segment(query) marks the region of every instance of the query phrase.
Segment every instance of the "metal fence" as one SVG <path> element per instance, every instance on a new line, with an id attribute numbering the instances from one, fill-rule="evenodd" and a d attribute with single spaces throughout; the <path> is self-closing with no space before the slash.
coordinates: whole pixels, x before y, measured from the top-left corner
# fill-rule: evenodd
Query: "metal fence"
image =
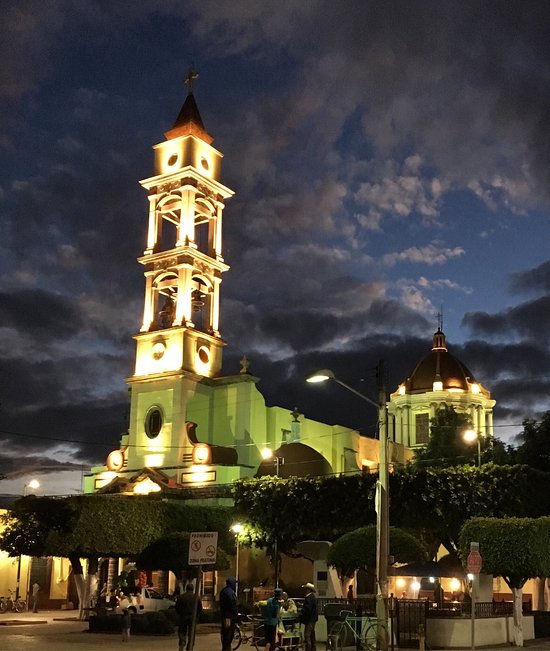
<path id="1" fill-rule="evenodd" d="M 446 602 L 436 605 L 428 601 L 428 618 L 471 617 L 471 611 L 472 605 L 469 600 L 464 602 Z M 476 619 L 509 616 L 513 614 L 513 602 L 475 602 L 475 615 Z M 530 603 L 524 602 L 523 607 L 523 613 L 530 612 L 531 608 Z"/>
<path id="2" fill-rule="evenodd" d="M 398 648 L 418 648 L 421 631 L 426 631 L 426 621 L 428 614 L 429 605 L 428 600 L 390 599 L 392 617 L 394 636 Z"/>

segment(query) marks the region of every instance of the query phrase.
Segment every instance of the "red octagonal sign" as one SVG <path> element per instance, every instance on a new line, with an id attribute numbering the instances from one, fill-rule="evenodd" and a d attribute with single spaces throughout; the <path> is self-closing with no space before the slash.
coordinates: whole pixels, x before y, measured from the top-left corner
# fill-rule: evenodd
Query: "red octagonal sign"
<path id="1" fill-rule="evenodd" d="M 469 573 L 474 574 L 479 574 L 482 567 L 482 559 L 481 555 L 478 551 L 472 550 L 469 554 L 467 558 L 467 569 Z"/>

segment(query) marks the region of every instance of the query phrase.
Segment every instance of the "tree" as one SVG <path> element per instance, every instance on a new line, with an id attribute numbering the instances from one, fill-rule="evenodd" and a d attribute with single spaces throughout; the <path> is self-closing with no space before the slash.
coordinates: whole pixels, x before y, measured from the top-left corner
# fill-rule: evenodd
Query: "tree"
<path id="1" fill-rule="evenodd" d="M 229 532 L 231 509 L 227 507 L 191 506 L 180 500 L 165 500 L 156 495 L 148 496 L 116 496 L 95 494 L 77 496 L 61 499 L 45 497 L 26 497 L 16 501 L 10 510 L 6 519 L 7 525 L 0 537 L 0 549 L 4 549 L 12 556 L 23 554 L 35 556 L 57 556 L 69 558 L 72 567 L 79 598 L 81 610 L 88 605 L 97 584 L 97 570 L 100 557 L 135 557 L 150 543 L 168 533 L 175 531 L 218 531 L 220 547 L 231 550 L 233 545 L 233 539 Z M 81 559 L 88 559 L 88 573 L 85 577 Z"/>
<path id="2" fill-rule="evenodd" d="M 540 421 L 529 419 L 523 421 L 523 430 L 516 438 L 519 444 L 516 451 L 517 461 L 528 465 L 534 468 L 545 471 L 550 471 L 550 411 L 546 411 Z"/>
<path id="3" fill-rule="evenodd" d="M 479 542 L 483 563 L 483 573 L 502 577 L 513 592 L 514 608 L 514 642 L 516 646 L 523 646 L 522 614 L 522 587 L 528 579 L 540 576 L 550 576 L 550 517 L 535 518 L 474 518 L 465 523 L 460 534 L 460 557 L 465 564 L 469 552 L 471 542 Z"/>
<path id="4" fill-rule="evenodd" d="M 190 532 L 173 532 L 152 542 L 137 556 L 136 561 L 138 568 L 146 570 L 161 570 L 172 571 L 178 580 L 180 587 L 180 593 L 183 592 L 183 583 L 186 575 L 196 577 L 195 566 L 189 566 L 188 561 Z M 218 548 L 216 564 L 208 566 L 208 570 L 223 570 L 228 569 L 230 565 L 228 555 L 222 548 Z"/>
<path id="5" fill-rule="evenodd" d="M 352 576 L 355 571 L 359 569 L 367 570 L 376 567 L 376 525 L 369 525 L 344 534 L 333 543 L 328 552 L 328 563 L 337 569 L 341 576 Z M 396 527 L 390 527 L 390 555 L 394 556 L 395 562 L 403 563 L 427 561 L 427 551 L 416 537 L 405 531 Z"/>
<path id="6" fill-rule="evenodd" d="M 482 462 L 489 461 L 497 465 L 514 465 L 519 463 L 516 449 L 514 446 L 507 444 L 495 437 L 493 440 L 491 447 L 487 448 L 482 454 Z"/>
<path id="7" fill-rule="evenodd" d="M 331 476 L 324 477 L 288 478 L 266 477 L 236 481 L 233 487 L 233 495 L 235 502 L 235 517 L 246 521 L 250 525 L 241 539 L 243 543 L 266 547 L 273 545 L 276 536 L 279 540 L 281 551 L 291 552 L 297 543 L 305 538 L 331 541 L 359 525 L 369 524 L 375 522 L 374 497 L 377 474 L 339 477 Z"/>
<path id="8" fill-rule="evenodd" d="M 415 456 L 415 462 L 418 464 L 434 466 L 453 466 L 472 462 L 477 457 L 477 447 L 465 442 L 463 438 L 463 432 L 472 428 L 470 418 L 464 413 L 456 412 L 454 408 L 444 405 L 439 408 L 434 417 L 430 421 L 430 436 L 426 447 L 418 450 Z"/>
<path id="9" fill-rule="evenodd" d="M 499 517 L 537 517 L 550 513 L 550 473 L 540 472 L 526 466 L 501 466 L 485 464 L 479 468 L 475 466 L 428 467 L 410 466 L 390 472 L 390 522 L 403 529 L 418 531 L 432 553 L 442 544 L 450 551 L 457 550 L 460 530 L 465 521 L 474 516 Z M 339 477 L 241 479 L 233 485 L 236 517 L 247 523 L 246 532 L 241 538 L 242 544 L 255 544 L 262 547 L 270 546 L 277 531 L 286 552 L 292 552 L 297 542 L 308 539 L 333 541 L 349 531 L 375 522 L 374 497 L 377 474 Z"/>

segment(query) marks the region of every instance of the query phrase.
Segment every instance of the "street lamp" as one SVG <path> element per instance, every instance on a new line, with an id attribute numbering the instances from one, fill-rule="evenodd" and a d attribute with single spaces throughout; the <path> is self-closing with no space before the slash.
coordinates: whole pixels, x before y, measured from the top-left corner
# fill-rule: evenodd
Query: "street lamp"
<path id="1" fill-rule="evenodd" d="M 377 595 L 376 608 L 378 624 L 377 628 L 378 648 L 383 651 L 388 650 L 388 572 L 389 550 L 389 479 L 387 449 L 387 418 L 386 395 L 383 379 L 383 365 L 380 361 L 378 366 L 379 388 L 378 403 L 359 392 L 336 377 L 330 369 L 323 369 L 307 376 L 306 381 L 310 383 L 320 383 L 331 380 L 343 387 L 371 405 L 377 408 L 379 416 L 378 422 L 379 446 L 379 476 L 377 484 L 376 524 L 377 528 L 377 550 L 376 561 Z"/>
<path id="2" fill-rule="evenodd" d="M 468 429 L 463 434 L 463 440 L 467 443 L 472 443 L 477 442 L 477 464 L 479 468 L 481 465 L 481 448 L 480 437 L 479 433 L 471 429 Z"/>
<path id="3" fill-rule="evenodd" d="M 19 553 L 18 557 L 16 579 L 16 583 L 15 600 L 19 599 L 20 595 L 20 585 L 21 571 L 22 557 Z M 29 483 L 24 485 L 23 492 L 23 496 L 27 496 L 29 490 L 27 489 L 36 490 L 40 487 L 40 483 L 37 479 L 33 479 L 28 482 Z"/>
<path id="4" fill-rule="evenodd" d="M 231 527 L 231 531 L 235 534 L 236 546 L 236 595 L 238 595 L 239 581 L 239 535 L 244 529 L 243 524 L 237 523 Z"/>
<path id="5" fill-rule="evenodd" d="M 36 490 L 41 487 L 40 486 L 40 482 L 36 479 L 31 479 L 28 483 L 24 485 L 23 495 L 26 496 L 28 495 L 28 491 L 29 489 L 32 491 Z"/>
<path id="6" fill-rule="evenodd" d="M 280 467 L 282 465 L 284 465 L 284 457 L 275 456 L 273 452 L 270 448 L 265 448 L 261 451 L 261 455 L 264 460 L 274 459 L 275 467 L 276 477 L 279 477 Z M 275 575 L 275 588 L 279 588 L 279 558 L 278 531 L 275 532 L 274 547 Z"/>

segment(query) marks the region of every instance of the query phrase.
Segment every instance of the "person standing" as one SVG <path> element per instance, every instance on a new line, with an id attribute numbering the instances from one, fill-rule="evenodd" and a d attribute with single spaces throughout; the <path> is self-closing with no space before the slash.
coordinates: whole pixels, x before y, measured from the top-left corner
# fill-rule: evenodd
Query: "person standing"
<path id="1" fill-rule="evenodd" d="M 194 594 L 194 588 L 192 584 L 187 584 L 185 592 L 177 598 L 175 605 L 175 609 L 178 616 L 178 636 L 179 642 L 178 651 L 183 651 L 187 642 L 187 651 L 192 648 L 191 631 L 193 616 L 196 609 L 196 615 L 197 621 L 202 609 L 202 603 Z"/>
<path id="2" fill-rule="evenodd" d="M 349 603 L 353 605 L 354 601 L 354 595 L 353 588 L 353 584 L 350 583 L 348 587 L 347 595 L 347 599 Z"/>
<path id="3" fill-rule="evenodd" d="M 221 633 L 222 651 L 230 651 L 235 631 L 235 627 L 238 611 L 236 589 L 236 579 L 231 577 L 226 580 L 226 585 L 221 591 L 219 596 L 221 620 Z"/>
<path id="4" fill-rule="evenodd" d="M 434 599 L 437 604 L 438 608 L 442 608 L 442 606 L 444 599 L 444 593 L 443 589 L 439 580 L 436 580 L 434 587 Z"/>
<path id="5" fill-rule="evenodd" d="M 32 587 L 32 612 L 37 614 L 38 610 L 37 611 L 38 604 L 38 595 L 40 587 L 38 583 L 39 582 L 35 582 Z"/>
<path id="6" fill-rule="evenodd" d="M 121 624 L 122 628 L 122 642 L 129 642 L 130 635 L 131 621 L 131 614 L 128 608 L 123 609 Z"/>
<path id="7" fill-rule="evenodd" d="M 283 592 L 281 588 L 275 588 L 273 596 L 268 599 L 264 607 L 264 622 L 265 644 L 265 651 L 275 650 L 277 628 L 278 624 L 281 605 L 281 601 Z"/>
<path id="8" fill-rule="evenodd" d="M 318 618 L 317 597 L 315 593 L 315 586 L 311 583 L 307 583 L 302 586 L 306 591 L 306 594 L 300 615 L 300 622 L 304 624 L 304 637 L 305 651 L 316 651 L 316 643 L 315 628 Z"/>

